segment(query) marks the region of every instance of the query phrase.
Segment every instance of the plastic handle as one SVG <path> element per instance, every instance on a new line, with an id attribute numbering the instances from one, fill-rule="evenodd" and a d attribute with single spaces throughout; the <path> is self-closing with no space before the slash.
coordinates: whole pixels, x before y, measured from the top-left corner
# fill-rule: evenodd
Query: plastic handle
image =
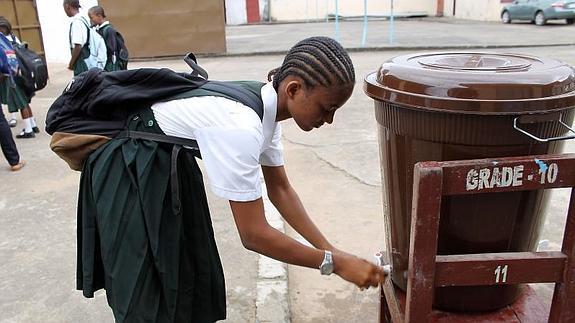
<path id="1" fill-rule="evenodd" d="M 199 76 L 207 80 L 208 79 L 208 75 L 207 71 L 206 71 L 197 64 L 196 56 L 192 53 L 188 53 L 184 58 L 184 63 L 185 61 L 188 65 L 188 66 L 192 68 L 192 74 L 195 75 Z"/>
<path id="2" fill-rule="evenodd" d="M 575 139 L 575 129 L 572 128 L 566 124 L 562 121 L 562 114 L 561 114 L 558 121 L 561 125 L 569 130 L 572 134 L 558 137 L 545 138 L 541 138 L 534 135 L 519 127 L 518 125 L 518 121 L 519 117 L 514 118 L 513 125 L 514 129 L 526 135 L 531 138 L 536 140 L 540 142 L 547 142 L 563 140 L 571 139 Z"/>
<path id="3" fill-rule="evenodd" d="M 390 275 L 392 269 L 390 264 L 385 264 L 385 261 L 382 253 L 380 252 L 378 252 L 374 254 L 373 259 L 373 263 L 378 266 L 381 267 L 383 267 L 384 272 L 386 275 L 386 276 Z"/>

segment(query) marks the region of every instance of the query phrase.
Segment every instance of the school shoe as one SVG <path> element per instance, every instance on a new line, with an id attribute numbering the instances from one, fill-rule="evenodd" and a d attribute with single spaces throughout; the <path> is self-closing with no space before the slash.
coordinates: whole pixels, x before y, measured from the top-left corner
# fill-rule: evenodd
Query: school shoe
<path id="1" fill-rule="evenodd" d="M 17 120 L 15 119 L 10 119 L 8 122 L 9 126 L 12 127 L 16 127 L 17 124 Z"/>
<path id="2" fill-rule="evenodd" d="M 38 127 L 36 126 L 34 127 L 32 127 L 33 133 L 38 134 L 40 131 Z"/>
<path id="3" fill-rule="evenodd" d="M 26 132 L 22 131 L 20 134 L 16 135 L 16 138 L 20 139 L 24 139 L 35 138 L 35 135 L 33 131 L 31 132 Z"/>
<path id="4" fill-rule="evenodd" d="M 18 163 L 18 164 L 10 166 L 10 170 L 14 172 L 17 171 L 21 170 L 26 164 L 26 161 L 22 160 Z"/>

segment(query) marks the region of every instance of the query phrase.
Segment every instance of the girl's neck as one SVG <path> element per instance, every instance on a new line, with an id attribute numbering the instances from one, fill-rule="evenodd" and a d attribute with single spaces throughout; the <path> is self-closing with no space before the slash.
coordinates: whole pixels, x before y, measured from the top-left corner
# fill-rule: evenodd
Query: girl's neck
<path id="1" fill-rule="evenodd" d="M 291 118 L 291 114 L 290 114 L 288 109 L 287 108 L 287 103 L 284 96 L 280 96 L 278 92 L 277 99 L 277 105 L 276 122 L 282 121 Z"/>

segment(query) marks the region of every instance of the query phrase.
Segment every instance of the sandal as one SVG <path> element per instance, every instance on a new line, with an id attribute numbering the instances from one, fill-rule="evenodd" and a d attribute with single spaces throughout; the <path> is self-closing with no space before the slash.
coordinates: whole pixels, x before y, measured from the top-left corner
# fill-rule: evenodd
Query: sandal
<path id="1" fill-rule="evenodd" d="M 25 166 L 26 162 L 27 161 L 21 160 L 19 163 L 10 167 L 11 171 L 13 171 L 13 172 L 21 170 L 24 166 Z"/>

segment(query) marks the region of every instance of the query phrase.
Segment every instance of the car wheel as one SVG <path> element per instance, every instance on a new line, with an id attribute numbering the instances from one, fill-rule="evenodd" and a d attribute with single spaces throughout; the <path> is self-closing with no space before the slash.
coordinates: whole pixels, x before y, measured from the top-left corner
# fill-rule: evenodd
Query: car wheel
<path id="1" fill-rule="evenodd" d="M 504 11 L 501 16 L 501 19 L 504 24 L 509 24 L 511 21 L 510 16 L 508 11 Z"/>
<path id="2" fill-rule="evenodd" d="M 542 26 L 546 24 L 546 19 L 544 13 L 542 11 L 538 11 L 535 16 L 535 24 L 539 26 Z"/>
<path id="3" fill-rule="evenodd" d="M 566 18 L 566 23 L 569 25 L 571 25 L 575 23 L 575 19 L 573 18 L 568 18 L 567 20 Z"/>

